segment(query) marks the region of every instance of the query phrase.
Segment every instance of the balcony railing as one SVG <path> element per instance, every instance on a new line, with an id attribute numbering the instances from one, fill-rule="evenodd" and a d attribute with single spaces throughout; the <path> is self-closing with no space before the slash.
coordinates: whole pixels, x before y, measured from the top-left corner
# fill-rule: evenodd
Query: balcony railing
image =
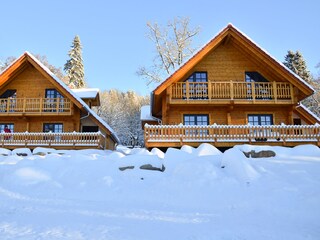
<path id="1" fill-rule="evenodd" d="M 9 115 L 26 114 L 24 113 L 31 114 L 71 114 L 71 106 L 72 104 L 70 100 L 65 98 L 2 98 L 0 101 L 0 115 L 6 114 Z"/>
<path id="2" fill-rule="evenodd" d="M 178 102 L 181 100 L 198 100 L 208 101 L 215 100 L 239 100 L 243 102 L 258 101 L 287 102 L 292 103 L 293 99 L 293 87 L 290 83 L 282 82 L 237 82 L 233 81 L 223 82 L 217 82 L 180 82 L 172 84 L 169 91 L 171 103 Z"/>
<path id="3" fill-rule="evenodd" d="M 278 145 L 286 145 L 287 142 L 304 142 L 320 144 L 320 124 L 310 125 L 268 125 L 264 126 L 250 125 L 208 125 L 204 126 L 170 125 L 151 125 L 145 124 L 144 131 L 145 143 L 147 147 L 152 146 L 157 146 L 155 143 L 159 144 L 158 146 L 179 146 L 189 143 L 199 143 L 203 142 L 220 143 L 233 142 L 246 143 L 274 142 Z"/>
<path id="4" fill-rule="evenodd" d="M 98 132 L 74 132 L 54 133 L 32 132 L 15 132 L 13 133 L 0 133 L 0 143 L 1 147 L 9 148 L 24 147 L 40 147 L 74 148 L 82 148 L 80 147 L 89 148 L 105 148 L 105 136 Z"/>

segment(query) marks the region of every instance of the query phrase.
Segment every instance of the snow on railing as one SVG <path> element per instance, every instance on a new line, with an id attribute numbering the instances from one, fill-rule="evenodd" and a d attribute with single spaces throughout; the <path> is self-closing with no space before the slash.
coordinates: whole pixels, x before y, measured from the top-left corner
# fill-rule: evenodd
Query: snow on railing
<path id="1" fill-rule="evenodd" d="M 74 147 L 81 146 L 87 146 L 100 148 L 104 148 L 105 144 L 105 136 L 99 132 L 66 132 L 60 133 L 46 132 L 48 133 L 40 132 L 15 132 L 11 133 L 0 133 L 0 143 L 2 147 L 15 146 L 22 146 L 26 147 L 31 146 L 49 146 L 47 147 L 56 146 Z"/>
<path id="2" fill-rule="evenodd" d="M 210 142 L 225 141 L 270 141 L 304 141 L 304 140 L 320 142 L 320 124 L 310 125 L 267 125 L 263 126 L 257 125 L 216 125 L 218 124 L 200 126 L 202 125 L 152 125 L 146 124 L 144 128 L 145 142 L 153 142 L 178 141 L 182 142 L 195 141 L 206 141 Z"/>

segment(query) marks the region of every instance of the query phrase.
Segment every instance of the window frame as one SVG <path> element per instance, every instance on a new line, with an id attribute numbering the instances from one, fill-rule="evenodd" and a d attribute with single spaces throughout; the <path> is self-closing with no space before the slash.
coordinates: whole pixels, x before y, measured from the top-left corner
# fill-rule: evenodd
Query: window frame
<path id="1" fill-rule="evenodd" d="M 262 121 L 261 117 L 270 117 L 270 124 L 268 125 L 274 125 L 273 118 L 273 114 L 248 114 L 247 117 L 248 124 L 252 125 L 264 126 L 268 124 L 262 124 L 264 125 L 260 124 L 262 123 Z M 258 124 L 254 124 L 255 121 L 253 121 L 253 123 L 249 121 L 250 116 L 251 117 L 258 117 Z"/>
<path id="2" fill-rule="evenodd" d="M 193 88 L 191 89 L 189 89 L 189 94 L 190 95 L 195 97 L 188 97 L 191 99 L 207 99 L 208 97 L 208 75 L 207 71 L 195 71 L 197 72 L 193 72 L 184 82 L 193 83 Z M 183 95 L 186 96 L 186 87 L 184 83 L 183 88 Z M 204 73 L 204 77 L 202 76 Z"/>
<path id="3" fill-rule="evenodd" d="M 63 133 L 63 123 L 43 123 L 43 132 L 47 132 L 58 133 Z M 53 126 L 52 130 L 50 127 L 47 129 L 50 131 L 46 131 L 46 126 L 52 126 Z M 56 131 L 56 128 L 54 127 L 59 126 L 58 129 L 58 130 L 62 129 L 60 130 L 62 131 Z"/>
<path id="4" fill-rule="evenodd" d="M 1 122 L 0 125 L 0 132 L 3 133 L 4 132 L 4 128 L 6 124 L 7 125 L 11 132 L 11 133 L 14 132 L 14 123 L 5 123 Z"/>

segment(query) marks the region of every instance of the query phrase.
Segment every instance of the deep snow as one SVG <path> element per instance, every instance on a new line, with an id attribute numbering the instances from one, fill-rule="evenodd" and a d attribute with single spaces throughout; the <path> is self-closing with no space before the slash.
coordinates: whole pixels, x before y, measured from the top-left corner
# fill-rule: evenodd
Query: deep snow
<path id="1" fill-rule="evenodd" d="M 203 144 L 197 148 L 183 146 L 180 150 L 171 148 L 164 154 L 157 148 L 149 152 L 145 149 L 129 149 L 121 146 L 115 151 L 90 150 L 60 151 L 52 149 L 38 148 L 32 152 L 28 149 L 20 149 L 13 151 L 0 148 L 0 239 L 154 239 L 176 239 L 189 240 L 210 239 L 233 240 L 256 239 L 320 239 L 320 149 L 312 145 L 304 145 L 293 148 L 262 146 L 239 145 L 222 153 L 209 144 Z M 277 154 L 274 158 L 248 158 L 241 152 L 272 150 Z M 164 172 L 139 169 L 146 163 L 158 168 L 166 167 Z M 135 168 L 122 171 L 118 168 L 130 166 Z"/>

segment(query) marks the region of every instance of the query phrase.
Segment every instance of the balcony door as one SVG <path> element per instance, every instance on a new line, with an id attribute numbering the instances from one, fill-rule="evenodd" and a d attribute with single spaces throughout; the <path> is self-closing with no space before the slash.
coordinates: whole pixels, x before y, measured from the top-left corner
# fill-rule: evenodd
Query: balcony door
<path id="1" fill-rule="evenodd" d="M 14 89 L 9 89 L 4 92 L 4 93 L 0 95 L 0 112 L 5 112 L 9 111 L 10 112 L 14 112 L 16 109 L 16 90 Z"/>
<path id="2" fill-rule="evenodd" d="M 55 89 L 46 89 L 45 92 L 45 96 L 46 100 L 45 104 L 45 111 L 50 112 L 55 112 L 58 110 L 59 112 L 63 112 L 64 106 L 64 99 L 62 95 Z"/>
<path id="3" fill-rule="evenodd" d="M 247 85 L 247 93 L 248 99 L 252 99 L 252 95 L 253 95 L 252 91 L 253 91 L 251 82 L 257 83 L 252 86 L 254 86 L 255 94 L 256 95 L 255 99 L 259 99 L 264 100 L 271 99 L 272 93 L 269 85 L 269 81 L 260 74 L 261 73 L 255 72 L 245 72 L 245 80 L 248 84 Z"/>
<path id="4" fill-rule="evenodd" d="M 192 99 L 207 99 L 208 97 L 208 83 L 207 72 L 195 72 L 185 81 L 189 83 L 189 98 Z M 186 96 L 186 85 L 184 85 L 184 89 L 183 90 L 185 98 Z"/>

